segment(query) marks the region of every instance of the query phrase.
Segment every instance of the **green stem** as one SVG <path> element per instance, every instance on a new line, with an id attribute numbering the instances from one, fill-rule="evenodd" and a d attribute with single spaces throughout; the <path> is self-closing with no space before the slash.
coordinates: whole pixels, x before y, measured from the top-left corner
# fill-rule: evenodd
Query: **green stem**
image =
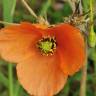
<path id="1" fill-rule="evenodd" d="M 90 30 L 91 34 L 93 31 L 93 26 L 94 28 L 93 23 L 94 16 L 93 13 L 93 0 L 90 0 L 90 16 L 91 28 L 91 32 Z"/>
<path id="2" fill-rule="evenodd" d="M 94 0 L 90 0 L 90 23 L 91 23 L 89 35 L 88 38 L 89 36 L 89 42 L 88 42 L 90 46 L 91 47 L 95 47 L 96 43 L 96 35 L 94 31 L 94 24 L 93 23 L 94 19 L 94 15 L 93 10 L 94 12 L 93 8 Z"/>
<path id="3" fill-rule="evenodd" d="M 12 64 L 9 64 L 8 66 L 8 70 L 9 82 L 9 96 L 14 96 L 13 91 L 13 68 Z"/>
<path id="4" fill-rule="evenodd" d="M 16 0 L 2 0 L 3 6 L 3 20 L 6 22 L 13 22 L 13 14 L 15 10 L 16 2 Z M 13 69 L 12 64 L 8 64 L 8 72 L 9 86 L 9 96 L 14 96 L 13 87 Z M 5 23 L 5 25 L 6 25 L 6 24 Z"/>
<path id="5" fill-rule="evenodd" d="M 93 23 L 94 16 L 93 11 L 93 0 L 90 0 L 90 21 Z M 91 26 L 93 29 L 93 24 Z"/>

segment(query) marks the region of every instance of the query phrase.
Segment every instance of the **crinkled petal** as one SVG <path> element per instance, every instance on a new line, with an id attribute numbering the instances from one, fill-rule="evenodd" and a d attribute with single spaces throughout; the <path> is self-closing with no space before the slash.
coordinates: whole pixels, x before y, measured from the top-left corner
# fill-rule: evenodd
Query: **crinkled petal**
<path id="1" fill-rule="evenodd" d="M 42 31 L 31 24 L 29 23 L 22 23 L 19 25 L 12 25 L 4 28 L 0 30 L 0 54 L 2 57 L 3 58 L 8 61 L 12 62 L 16 62 L 16 63 L 20 61 L 24 58 L 29 54 L 31 45 L 34 45 L 32 44 L 36 43 L 37 39 L 41 37 L 41 33 L 39 32 Z"/>
<path id="2" fill-rule="evenodd" d="M 59 59 L 55 53 L 53 56 L 44 56 L 40 54 L 37 50 L 35 52 L 35 49 L 31 49 L 33 50 L 32 55 L 23 62 L 21 62 L 21 63 L 17 65 L 17 75 L 20 82 L 25 89 L 26 90 L 27 90 L 30 95 L 39 96 L 52 96 L 57 93 L 63 88 L 65 83 L 67 79 L 67 76 L 63 74 L 63 73 L 60 69 L 58 65 L 60 63 L 59 60 Z"/>
<path id="3" fill-rule="evenodd" d="M 64 73 L 70 75 L 74 74 L 76 72 L 84 65 L 86 56 L 85 53 L 86 55 L 84 40 L 84 38 L 80 32 L 80 30 L 68 24 L 60 24 L 62 25 L 58 25 L 52 28 L 49 28 L 48 31 L 49 33 L 47 34 L 50 34 L 56 37 L 57 43 L 57 48 L 61 58 L 62 63 L 60 63 L 60 65 Z"/>

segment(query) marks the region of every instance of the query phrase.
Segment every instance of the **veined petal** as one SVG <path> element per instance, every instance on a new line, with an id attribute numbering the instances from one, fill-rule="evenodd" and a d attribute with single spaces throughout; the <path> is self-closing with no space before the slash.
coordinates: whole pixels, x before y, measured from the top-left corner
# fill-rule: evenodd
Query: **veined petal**
<path id="1" fill-rule="evenodd" d="M 70 75 L 74 74 L 76 72 L 84 65 L 86 56 L 85 54 L 86 54 L 85 48 L 84 39 L 80 32 L 80 30 L 68 24 L 60 24 L 62 25 L 58 25 L 52 28 L 49 28 L 48 30 L 49 34 L 50 34 L 56 37 L 57 43 L 57 48 L 59 52 L 61 59 L 62 63 L 60 65 L 64 73 Z"/>
<path id="2" fill-rule="evenodd" d="M 19 80 L 23 87 L 27 90 L 29 94 L 36 96 L 53 96 L 53 94 L 55 94 L 59 92 L 63 87 L 66 82 L 67 78 L 67 76 L 63 74 L 63 73 L 60 69 L 58 65 L 60 63 L 59 60 L 58 56 L 56 54 L 52 56 L 44 56 L 40 54 L 37 50 L 33 49 L 32 56 L 29 57 L 31 58 L 27 58 L 24 62 L 21 62 L 21 63 L 17 65 L 17 75 Z"/>
<path id="3" fill-rule="evenodd" d="M 22 23 L 19 25 L 14 25 L 6 27 L 0 30 L 0 54 L 2 57 L 3 58 L 6 60 L 10 61 L 11 62 L 16 62 L 16 63 L 20 61 L 27 56 L 27 55 L 30 50 L 31 45 L 33 45 L 38 39 L 39 38 L 41 37 L 41 33 L 40 32 L 41 30 L 37 28 L 33 25 L 29 23 Z"/>

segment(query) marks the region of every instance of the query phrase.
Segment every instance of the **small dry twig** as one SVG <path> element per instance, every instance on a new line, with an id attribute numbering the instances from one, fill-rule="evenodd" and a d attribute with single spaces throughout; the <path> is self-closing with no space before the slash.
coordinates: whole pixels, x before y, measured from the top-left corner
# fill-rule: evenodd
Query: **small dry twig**
<path id="1" fill-rule="evenodd" d="M 25 0 L 21 0 L 25 7 L 27 8 L 31 15 L 32 15 L 36 18 L 38 18 L 38 17 L 35 13 L 29 6 L 26 2 Z"/>

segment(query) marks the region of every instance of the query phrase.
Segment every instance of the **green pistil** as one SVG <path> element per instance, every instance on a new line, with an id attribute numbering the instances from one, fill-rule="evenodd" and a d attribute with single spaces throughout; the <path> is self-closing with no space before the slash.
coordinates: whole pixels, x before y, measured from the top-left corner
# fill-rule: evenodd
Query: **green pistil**
<path id="1" fill-rule="evenodd" d="M 47 38 L 43 38 L 40 40 L 39 41 L 37 44 L 38 48 L 39 48 L 43 55 L 50 55 L 51 53 L 51 56 L 56 48 L 56 40 L 54 38 L 50 37 L 45 37 Z"/>

